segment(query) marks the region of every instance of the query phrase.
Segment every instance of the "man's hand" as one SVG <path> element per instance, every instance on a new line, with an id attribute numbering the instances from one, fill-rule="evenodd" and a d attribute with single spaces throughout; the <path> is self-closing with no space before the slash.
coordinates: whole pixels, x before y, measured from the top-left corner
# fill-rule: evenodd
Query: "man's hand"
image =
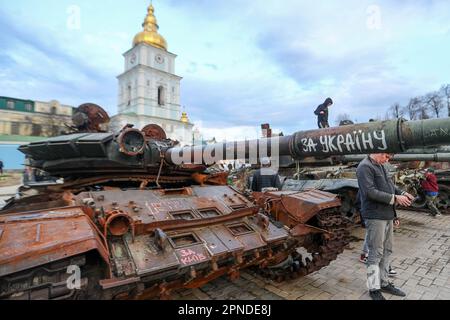
<path id="1" fill-rule="evenodd" d="M 395 203 L 399 205 L 405 207 L 407 207 L 411 206 L 412 202 L 406 195 L 396 195 L 395 198 Z"/>
<path id="2" fill-rule="evenodd" d="M 322 111 L 318 114 L 322 114 L 322 115 L 326 113 L 323 111 Z"/>
<path id="3" fill-rule="evenodd" d="M 397 218 L 395 218 L 393 222 L 394 223 L 394 227 L 397 227 L 397 229 L 400 225 L 400 220 Z"/>
<path id="4" fill-rule="evenodd" d="M 406 192 L 403 194 L 403 195 L 407 197 L 409 200 L 413 202 L 415 199 L 416 198 L 412 195 Z"/>

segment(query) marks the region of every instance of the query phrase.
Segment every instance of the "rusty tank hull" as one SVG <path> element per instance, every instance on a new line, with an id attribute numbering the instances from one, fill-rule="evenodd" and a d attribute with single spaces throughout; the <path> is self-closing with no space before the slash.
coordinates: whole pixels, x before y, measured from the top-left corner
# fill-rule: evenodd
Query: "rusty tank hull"
<path id="1" fill-rule="evenodd" d="M 68 200 L 65 207 L 0 215 L 0 299 L 132 299 L 169 298 L 171 291 L 181 288 L 197 288 L 220 276 L 238 277 L 240 270 L 253 267 L 276 280 L 301 276 L 315 271 L 328 264 L 337 257 L 347 243 L 346 222 L 334 213 L 341 203 L 332 195 L 317 190 L 306 193 L 275 193 L 259 195 L 257 199 L 261 202 L 280 203 L 279 207 L 273 209 L 273 214 L 286 225 L 292 226 L 290 230 L 281 225 L 275 225 L 268 217 L 259 211 L 260 207 L 228 186 L 199 186 L 173 190 L 117 190 L 82 192 Z M 69 268 L 80 268 L 80 287 L 76 289 L 70 287 Z M 309 252 L 311 258 L 300 256 L 297 251 L 301 246 Z M 288 210 L 284 209 L 280 204 L 287 204 Z"/>
<path id="2" fill-rule="evenodd" d="M 227 173 L 211 173 L 207 168 L 219 160 L 258 158 L 265 156 L 290 156 L 297 159 L 310 156 L 327 156 L 362 153 L 394 152 L 409 147 L 423 147 L 424 143 L 450 144 L 450 137 L 443 134 L 443 128 L 450 128 L 450 119 L 411 122 L 396 121 L 301 132 L 279 139 L 268 139 L 220 144 L 204 147 L 181 148 L 167 138 L 162 129 L 154 125 L 142 131 L 129 126 L 117 133 L 97 132 L 106 116 L 91 105 L 80 109 L 77 132 L 19 147 L 30 158 L 30 165 L 64 181 L 60 184 L 44 185 L 21 189 L 21 198 L 9 200 L 0 215 L 0 299 L 167 299 L 178 288 L 198 288 L 218 277 L 227 276 L 234 280 L 243 269 L 253 269 L 265 276 L 278 281 L 306 275 L 327 265 L 343 251 L 348 242 L 349 220 L 340 213 L 341 201 L 336 195 L 318 190 L 294 191 L 284 190 L 248 194 L 227 185 Z M 428 135 L 431 129 L 433 133 L 433 140 Z"/>

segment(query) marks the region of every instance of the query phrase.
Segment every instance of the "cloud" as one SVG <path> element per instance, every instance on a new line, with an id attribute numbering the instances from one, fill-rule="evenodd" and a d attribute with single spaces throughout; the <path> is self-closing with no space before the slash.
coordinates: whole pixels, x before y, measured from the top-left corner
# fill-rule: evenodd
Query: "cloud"
<path id="1" fill-rule="evenodd" d="M 445 1 L 426 1 L 390 2 L 382 0 L 376 2 L 380 15 L 380 28 L 368 28 L 369 8 L 374 2 L 351 0 L 345 2 L 327 1 L 246 1 L 169 0 L 154 3 L 161 33 L 169 43 L 169 50 L 178 54 L 176 70 L 183 79 L 181 83 L 181 102 L 191 118 L 211 136 L 244 137 L 259 131 L 261 123 L 268 123 L 286 134 L 316 127 L 313 110 L 329 96 L 335 100 L 331 115 L 331 122 L 340 113 L 348 113 L 361 122 L 376 115 L 383 116 L 388 107 L 395 102 L 405 104 L 410 97 L 424 94 L 449 81 L 450 68 L 446 62 L 450 53 L 449 30 L 449 3 Z M 147 4 L 141 1 L 114 4 L 104 11 L 105 3 L 79 0 L 78 4 L 82 10 L 82 29 L 74 32 L 62 29 L 66 19 L 58 14 L 69 1 L 54 8 L 54 2 L 43 0 L 36 12 L 30 12 L 22 0 L 5 4 L 5 11 L 0 11 L 0 43 L 0 77 L 2 94 L 44 100 L 57 99 L 64 103 L 76 105 L 90 100 L 104 106 L 112 114 L 116 113 L 117 81 L 115 76 L 123 71 L 123 60 L 121 53 L 129 49 L 134 34 L 140 30 Z"/>
<path id="2" fill-rule="evenodd" d="M 4 12 L 0 11 L 0 41 L 3 47 L 0 57 L 0 76 L 2 80 L 2 95 L 43 100 L 57 99 L 66 104 L 72 104 L 76 106 L 86 101 L 99 100 L 108 106 L 115 105 L 115 94 L 111 95 L 111 90 L 104 85 L 115 85 L 115 80 L 112 74 L 106 73 L 99 69 L 91 66 L 81 59 L 68 53 L 58 38 L 54 37 L 45 30 L 37 27 L 31 29 L 25 25 L 17 26 Z M 114 97 L 113 101 L 110 97 Z"/>

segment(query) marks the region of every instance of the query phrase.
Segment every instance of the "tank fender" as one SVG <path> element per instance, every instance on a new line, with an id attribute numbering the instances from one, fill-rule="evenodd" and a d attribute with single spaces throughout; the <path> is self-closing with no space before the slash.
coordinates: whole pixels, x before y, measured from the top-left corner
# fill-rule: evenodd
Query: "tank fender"
<path id="1" fill-rule="evenodd" d="M 99 231 L 88 215 L 84 213 L 82 207 L 68 207 L 56 209 L 0 216 L 0 277 L 18 272 L 95 250 L 109 268 L 109 254 L 107 244 Z"/>

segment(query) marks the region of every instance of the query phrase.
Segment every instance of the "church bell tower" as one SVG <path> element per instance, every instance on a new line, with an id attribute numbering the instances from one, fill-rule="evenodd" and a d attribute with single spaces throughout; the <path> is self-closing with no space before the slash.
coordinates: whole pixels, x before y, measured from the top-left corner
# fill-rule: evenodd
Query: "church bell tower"
<path id="1" fill-rule="evenodd" d="M 124 73 L 118 76 L 119 87 L 118 100 L 118 119 L 113 119 L 114 130 L 126 122 L 134 124 L 136 128 L 141 129 L 149 123 L 154 123 L 163 127 L 169 137 L 190 145 L 193 125 L 186 120 L 187 116 L 182 114 L 180 102 L 180 83 L 182 78 L 175 74 L 175 65 L 176 55 L 168 51 L 167 41 L 160 35 L 154 7 L 150 5 L 147 10 L 147 14 L 142 25 L 143 30 L 134 37 L 131 49 L 124 53 Z"/>

